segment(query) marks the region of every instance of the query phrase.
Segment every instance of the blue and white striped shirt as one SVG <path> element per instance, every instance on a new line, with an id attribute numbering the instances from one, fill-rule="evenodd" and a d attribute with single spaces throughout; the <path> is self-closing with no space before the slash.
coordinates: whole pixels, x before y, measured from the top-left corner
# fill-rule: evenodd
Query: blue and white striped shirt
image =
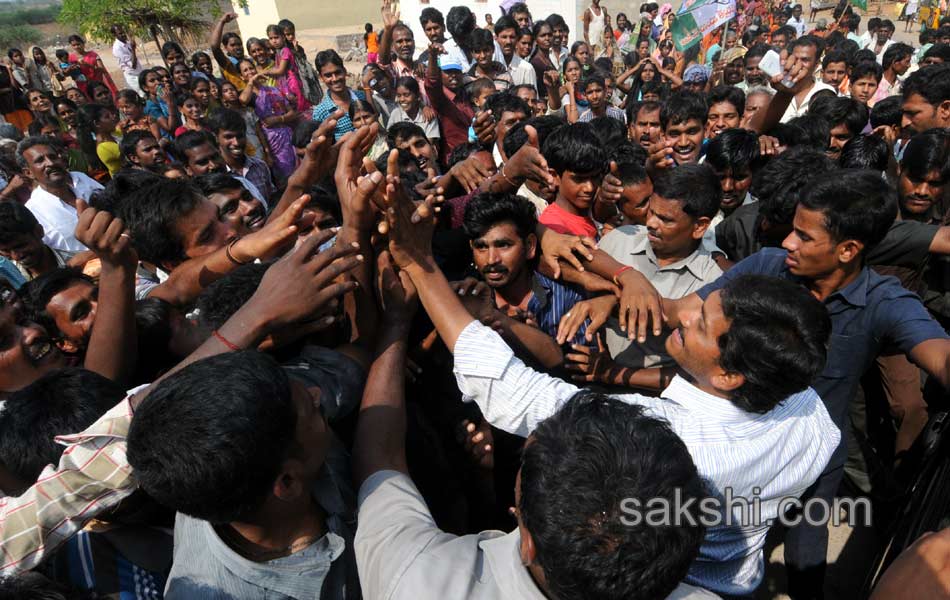
<path id="1" fill-rule="evenodd" d="M 723 594 L 748 595 L 761 583 L 764 571 L 763 549 L 771 520 L 777 517 L 782 498 L 799 497 L 822 473 L 840 439 L 840 431 L 831 420 L 818 394 L 810 388 L 789 397 L 765 415 L 745 412 L 726 399 L 712 396 L 678 377 L 656 398 L 633 394 L 617 395 L 621 401 L 645 406 L 656 416 L 665 418 L 687 446 L 701 476 L 707 481 L 712 495 L 722 498 L 729 487 L 733 497 L 759 498 L 762 524 L 725 525 L 708 528 L 698 557 L 691 567 L 686 582 Z M 527 367 L 494 331 L 474 320 L 461 332 L 454 349 L 456 378 L 464 400 L 476 402 L 489 424 L 525 438 L 544 420 L 553 414 L 580 389 L 564 381 Z"/>

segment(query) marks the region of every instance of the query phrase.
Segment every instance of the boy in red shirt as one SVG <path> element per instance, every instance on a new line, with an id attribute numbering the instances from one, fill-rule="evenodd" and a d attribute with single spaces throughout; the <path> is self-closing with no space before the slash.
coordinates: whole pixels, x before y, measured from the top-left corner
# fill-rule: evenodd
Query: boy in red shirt
<path id="1" fill-rule="evenodd" d="M 597 228 L 591 216 L 591 208 L 600 186 L 605 172 L 606 156 L 600 143 L 589 123 L 576 123 L 556 129 L 545 141 L 542 152 L 554 177 L 558 191 L 555 201 L 541 213 L 539 221 L 551 229 L 560 233 L 586 236 L 597 239 Z"/>

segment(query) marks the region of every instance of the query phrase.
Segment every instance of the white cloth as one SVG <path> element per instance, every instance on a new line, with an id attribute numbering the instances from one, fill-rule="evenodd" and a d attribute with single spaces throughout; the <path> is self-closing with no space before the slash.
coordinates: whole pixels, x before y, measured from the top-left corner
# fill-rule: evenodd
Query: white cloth
<path id="1" fill-rule="evenodd" d="M 793 27 L 796 31 L 796 37 L 798 38 L 804 36 L 806 27 L 805 23 L 804 18 L 796 18 L 793 16 L 786 21 L 786 25 Z"/>
<path id="2" fill-rule="evenodd" d="M 116 39 L 113 44 L 112 52 L 119 66 L 123 73 L 127 86 L 141 95 L 142 91 L 139 86 L 138 80 L 138 76 L 142 69 L 140 63 L 133 66 L 135 54 L 130 44 Z"/>
<path id="3" fill-rule="evenodd" d="M 537 89 L 536 73 L 534 68 L 529 62 L 514 53 L 511 63 L 507 65 L 509 74 L 511 75 L 513 85 L 531 85 Z M 503 59 L 500 64 L 505 64 Z"/>
<path id="4" fill-rule="evenodd" d="M 500 531 L 488 531 L 459 537 L 439 529 L 418 489 L 406 474 L 390 470 L 376 472 L 365 481 L 360 489 L 358 523 L 354 546 L 363 597 L 381 600 L 493 600 L 497 599 L 544 600 L 545 596 L 538 588 L 520 558 L 520 535 L 517 529 L 507 534 Z M 715 594 L 681 583 L 666 600 L 706 600 L 718 598 Z"/>
<path id="5" fill-rule="evenodd" d="M 720 499 L 728 487 L 733 497 L 760 498 L 762 524 L 709 527 L 697 560 L 691 566 L 686 581 L 713 591 L 733 595 L 750 595 L 761 582 L 764 571 L 763 549 L 769 526 L 767 520 L 777 517 L 780 499 L 800 496 L 823 471 L 840 439 L 840 432 L 830 418 L 818 394 L 811 387 L 788 398 L 764 415 L 745 412 L 728 400 L 706 393 L 677 376 L 659 398 L 628 394 L 614 396 L 621 401 L 645 406 L 653 415 L 667 419 L 688 448 L 701 476 Z M 553 414 L 580 389 L 575 386 L 527 367 L 493 330 L 474 320 L 461 332 L 454 349 L 456 379 L 464 400 L 476 402 L 489 424 L 526 438 L 542 421 Z"/>
<path id="6" fill-rule="evenodd" d="M 472 68 L 472 63 L 469 61 L 464 52 L 458 45 L 453 38 L 448 38 L 443 44 L 443 48 L 447 55 L 442 57 L 443 61 L 456 63 L 462 66 L 463 73 L 467 72 Z"/>
<path id="7" fill-rule="evenodd" d="M 84 251 L 88 249 L 75 238 L 75 229 L 78 223 L 78 216 L 76 209 L 41 187 L 37 187 L 32 193 L 25 206 L 30 210 L 44 229 L 44 235 L 43 240 L 46 245 L 55 250 L 63 250 L 75 252 Z M 102 190 L 103 186 L 83 173 L 77 172 L 70 172 L 72 182 L 71 186 L 76 197 L 88 202 L 95 191 Z"/>
<path id="8" fill-rule="evenodd" d="M 589 12 L 591 16 L 588 27 L 588 38 L 590 45 L 603 48 L 603 42 L 605 27 L 605 11 L 603 7 L 600 8 L 600 14 L 595 13 L 592 7 L 588 7 L 587 11 Z"/>
<path id="9" fill-rule="evenodd" d="M 820 91 L 825 90 L 829 90 L 833 92 L 837 95 L 837 90 L 832 86 L 816 80 L 815 85 L 811 88 L 802 102 L 800 103 L 793 97 L 780 121 L 782 123 L 786 123 L 792 119 L 806 114 L 810 104 L 811 98 Z"/>
<path id="10" fill-rule="evenodd" d="M 879 64 L 883 64 L 883 57 L 888 48 L 889 48 L 896 43 L 893 39 L 889 39 L 884 45 L 879 52 L 875 52 L 876 60 Z M 874 51 L 876 47 L 876 42 L 869 43 L 868 49 Z"/>

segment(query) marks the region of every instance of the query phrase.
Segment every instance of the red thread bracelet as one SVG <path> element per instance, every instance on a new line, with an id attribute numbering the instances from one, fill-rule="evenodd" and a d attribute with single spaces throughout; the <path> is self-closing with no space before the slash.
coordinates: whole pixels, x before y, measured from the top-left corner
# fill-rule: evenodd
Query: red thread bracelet
<path id="1" fill-rule="evenodd" d="M 618 286 L 620 286 L 619 280 L 619 276 L 628 270 L 630 270 L 634 267 L 626 265 L 616 271 L 612 278 L 613 283 Z"/>
<path id="2" fill-rule="evenodd" d="M 228 340 L 216 330 L 212 331 L 212 336 L 214 337 L 232 351 L 239 351 L 242 349 Z"/>

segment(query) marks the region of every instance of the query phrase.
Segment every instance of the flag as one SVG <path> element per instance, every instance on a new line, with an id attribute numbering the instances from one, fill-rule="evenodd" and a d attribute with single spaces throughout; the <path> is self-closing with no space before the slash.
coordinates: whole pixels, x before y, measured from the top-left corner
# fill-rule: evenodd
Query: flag
<path id="1" fill-rule="evenodd" d="M 867 0 L 851 0 L 851 4 L 865 12 L 867 11 Z"/>
<path id="2" fill-rule="evenodd" d="M 679 51 L 683 51 L 701 40 L 704 36 L 736 16 L 736 5 L 735 0 L 685 0 L 677 14 L 671 28 L 674 44 Z"/>

